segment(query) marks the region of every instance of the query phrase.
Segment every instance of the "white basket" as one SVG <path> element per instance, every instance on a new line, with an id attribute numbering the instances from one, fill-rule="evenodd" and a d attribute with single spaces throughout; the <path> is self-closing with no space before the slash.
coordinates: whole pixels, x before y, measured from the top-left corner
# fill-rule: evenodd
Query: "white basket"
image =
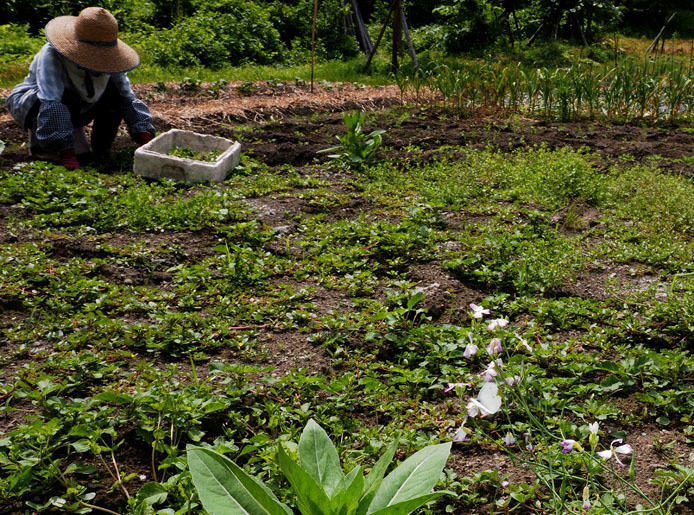
<path id="1" fill-rule="evenodd" d="M 190 183 L 211 181 L 220 182 L 225 179 L 228 171 L 238 166 L 240 159 L 241 144 L 224 138 L 210 135 L 205 135 L 185 130 L 173 129 L 156 137 L 135 151 L 133 171 L 137 174 L 152 178 L 169 178 Z M 218 151 L 220 154 L 215 161 L 208 162 L 179 157 L 167 154 L 174 146 L 187 147 L 194 151 L 201 152 Z"/>

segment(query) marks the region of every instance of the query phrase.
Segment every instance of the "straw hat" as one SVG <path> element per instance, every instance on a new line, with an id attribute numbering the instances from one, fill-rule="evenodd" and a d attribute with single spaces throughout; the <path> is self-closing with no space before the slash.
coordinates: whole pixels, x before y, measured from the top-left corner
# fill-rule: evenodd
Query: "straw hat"
<path id="1" fill-rule="evenodd" d="M 114 16 L 105 9 L 97 7 L 88 7 L 80 12 L 79 16 L 62 16 L 52 19 L 46 26 L 45 33 L 48 40 L 57 51 L 65 57 L 82 67 L 95 72 L 112 73 L 129 71 L 137 67 L 140 61 L 138 54 L 133 49 L 118 38 L 118 23 Z"/>

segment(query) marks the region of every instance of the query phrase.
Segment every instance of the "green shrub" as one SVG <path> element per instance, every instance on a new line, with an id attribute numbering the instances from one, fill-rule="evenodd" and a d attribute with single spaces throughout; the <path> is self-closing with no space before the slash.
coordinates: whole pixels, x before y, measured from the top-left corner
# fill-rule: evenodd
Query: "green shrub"
<path id="1" fill-rule="evenodd" d="M 6 24 L 8 25 L 0 25 L 0 63 L 4 64 L 16 61 L 24 61 L 29 62 L 35 53 L 38 52 L 45 42 L 42 38 L 35 38 L 30 35 L 28 25 Z"/>
<path id="2" fill-rule="evenodd" d="M 280 35 L 281 40 L 293 56 L 300 57 L 310 51 L 311 41 L 313 10 L 313 2 L 301 1 L 296 0 L 287 2 L 276 0 L 270 4 L 271 18 Z M 341 29 L 343 25 L 343 17 L 348 6 L 340 0 L 324 0 L 319 3 L 318 17 L 316 23 L 316 54 L 327 59 L 336 59 L 357 56 L 358 48 L 355 38 L 345 35 Z"/>
<path id="3" fill-rule="evenodd" d="M 201 65 L 218 68 L 225 64 L 239 65 L 249 62 L 264 64 L 275 62 L 280 57 L 281 45 L 278 32 L 272 25 L 268 11 L 253 3 L 242 0 L 229 0 L 215 4 L 218 8 L 217 12 L 202 12 L 175 24 L 172 28 L 161 31 L 153 44 L 152 56 L 155 63 L 161 65 L 197 66 Z"/>

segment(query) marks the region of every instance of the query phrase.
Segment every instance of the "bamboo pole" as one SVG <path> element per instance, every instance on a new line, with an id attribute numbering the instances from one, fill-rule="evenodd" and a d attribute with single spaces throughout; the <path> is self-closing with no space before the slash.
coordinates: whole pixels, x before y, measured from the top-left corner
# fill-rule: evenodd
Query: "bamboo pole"
<path id="1" fill-rule="evenodd" d="M 668 24 L 670 23 L 677 13 L 678 12 L 673 12 L 667 19 L 654 40 L 649 46 L 645 52 L 646 55 L 653 50 L 657 51 L 657 45 L 659 40 L 663 36 L 663 32 L 664 32 Z"/>
<path id="2" fill-rule="evenodd" d="M 395 7 L 395 0 L 392 0 L 390 3 L 386 18 L 377 39 L 371 52 L 368 57 L 367 61 L 364 68 L 366 70 L 368 69 L 373 58 L 379 46 L 385 31 L 388 25 L 389 21 Z"/>
<path id="3" fill-rule="evenodd" d="M 311 61 L 310 84 L 310 92 L 313 93 L 314 91 L 314 79 L 315 57 L 315 46 L 316 28 L 316 24 L 318 9 L 318 0 L 314 0 L 314 5 L 312 27 L 311 50 Z"/>

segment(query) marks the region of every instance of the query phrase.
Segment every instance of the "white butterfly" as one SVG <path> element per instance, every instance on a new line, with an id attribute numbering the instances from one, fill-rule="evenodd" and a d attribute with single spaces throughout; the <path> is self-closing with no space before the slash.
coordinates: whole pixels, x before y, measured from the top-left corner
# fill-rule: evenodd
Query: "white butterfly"
<path id="1" fill-rule="evenodd" d="M 475 417 L 478 415 L 484 416 L 496 413 L 501 408 L 502 400 L 498 393 L 498 385 L 494 382 L 486 382 L 480 390 L 476 399 L 470 399 L 467 405 L 468 412 L 468 416 Z"/>

